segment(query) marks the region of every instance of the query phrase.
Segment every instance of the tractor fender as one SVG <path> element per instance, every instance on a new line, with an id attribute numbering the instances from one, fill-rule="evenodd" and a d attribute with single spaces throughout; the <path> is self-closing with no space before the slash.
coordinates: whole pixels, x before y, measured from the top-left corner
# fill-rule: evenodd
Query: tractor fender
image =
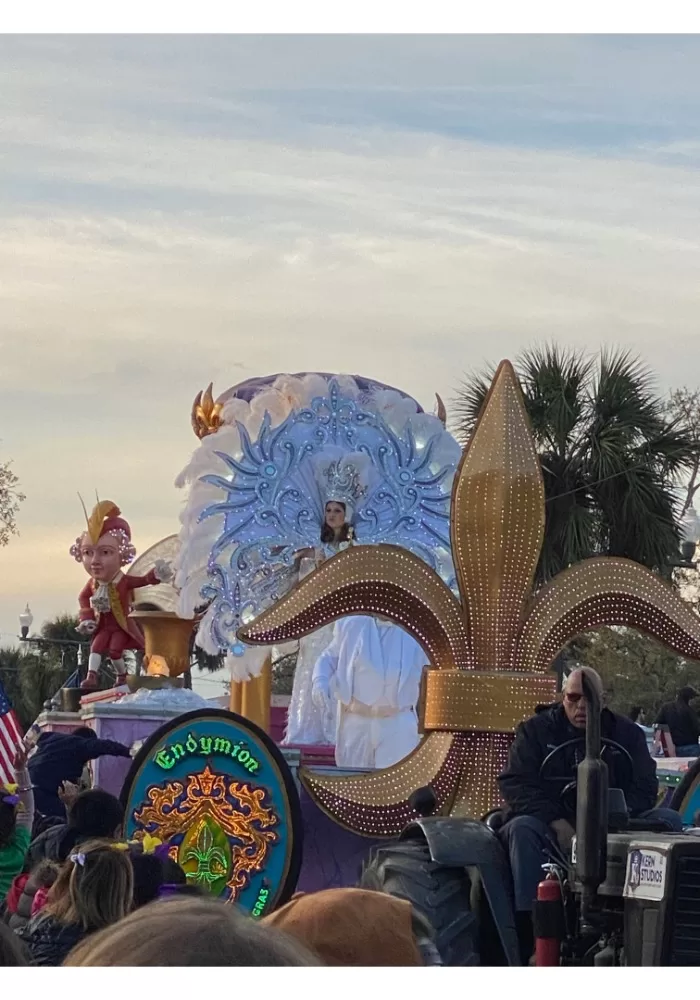
<path id="1" fill-rule="evenodd" d="M 413 839 L 424 839 L 428 845 L 432 861 L 450 867 L 464 867 L 488 864 L 507 868 L 507 863 L 503 849 L 496 835 L 484 824 L 475 820 L 463 818 L 433 816 L 418 819 L 410 823 L 400 835 L 400 840 Z"/>
<path id="2" fill-rule="evenodd" d="M 410 823 L 401 834 L 400 840 L 423 840 L 427 843 L 431 860 L 446 867 L 477 868 L 483 888 L 509 964 L 520 965 L 513 899 L 512 880 L 507 855 L 496 834 L 483 823 L 472 819 L 434 816 L 417 819 Z"/>

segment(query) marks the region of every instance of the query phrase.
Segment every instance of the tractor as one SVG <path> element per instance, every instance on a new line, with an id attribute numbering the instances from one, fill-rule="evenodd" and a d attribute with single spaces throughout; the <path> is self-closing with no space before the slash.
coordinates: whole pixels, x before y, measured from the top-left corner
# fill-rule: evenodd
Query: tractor
<path id="1" fill-rule="evenodd" d="M 631 760 L 622 746 L 601 738 L 601 703 L 598 693 L 584 675 L 582 689 L 588 705 L 588 721 L 581 749 L 586 751 L 573 780 L 560 790 L 562 795 L 576 795 L 576 832 L 570 856 L 543 865 L 543 874 L 533 906 L 535 965 L 594 966 L 700 966 L 700 830 L 673 834 L 647 821 L 630 819 L 622 790 L 608 788 L 608 768 L 601 755 L 607 743 Z M 436 801 L 427 787 L 416 794 L 413 808 L 422 816 L 408 825 L 397 840 L 373 849 L 363 870 L 360 885 L 406 899 L 431 922 L 436 934 L 436 945 L 444 965 L 518 966 L 521 962 L 508 857 L 497 834 L 505 819 L 502 810 L 491 811 L 481 821 L 429 815 Z M 541 774 L 551 756 L 564 748 L 559 746 L 543 763 Z"/>

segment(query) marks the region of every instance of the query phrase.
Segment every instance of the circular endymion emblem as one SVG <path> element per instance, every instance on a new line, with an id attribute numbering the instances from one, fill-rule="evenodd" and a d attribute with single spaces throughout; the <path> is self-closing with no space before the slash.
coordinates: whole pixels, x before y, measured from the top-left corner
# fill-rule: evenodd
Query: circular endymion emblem
<path id="1" fill-rule="evenodd" d="M 291 773 L 279 749 L 265 733 L 249 721 L 230 712 L 204 709 L 178 716 L 154 732 L 137 754 L 122 790 L 127 839 L 140 839 L 147 833 L 167 844 L 169 855 L 185 871 L 188 881 L 225 900 L 239 905 L 258 918 L 287 900 L 294 891 L 301 861 L 301 826 L 299 796 Z"/>

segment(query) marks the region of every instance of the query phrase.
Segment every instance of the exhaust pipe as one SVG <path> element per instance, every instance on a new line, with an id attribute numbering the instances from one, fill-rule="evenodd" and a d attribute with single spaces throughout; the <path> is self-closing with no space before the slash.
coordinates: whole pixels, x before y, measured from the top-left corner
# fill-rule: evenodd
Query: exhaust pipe
<path id="1" fill-rule="evenodd" d="M 587 703 L 586 748 L 585 758 L 579 765 L 577 771 L 576 856 L 576 876 L 582 888 L 581 925 L 582 932 L 595 932 L 597 891 L 606 878 L 607 864 L 608 768 L 601 758 L 601 699 L 596 688 L 584 672 L 582 676 L 582 691 Z"/>

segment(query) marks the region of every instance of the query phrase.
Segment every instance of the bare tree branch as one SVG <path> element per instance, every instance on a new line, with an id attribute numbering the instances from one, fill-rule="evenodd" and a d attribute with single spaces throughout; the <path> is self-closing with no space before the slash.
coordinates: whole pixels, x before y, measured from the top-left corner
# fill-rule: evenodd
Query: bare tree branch
<path id="1" fill-rule="evenodd" d="M 11 462 L 0 463 L 0 546 L 7 546 L 12 535 L 18 534 L 16 518 L 21 503 L 26 499 L 24 494 L 18 489 L 19 480 L 11 468 Z"/>
<path id="2" fill-rule="evenodd" d="M 689 471 L 689 478 L 683 485 L 685 493 L 681 511 L 681 517 L 693 506 L 694 499 L 700 489 L 700 389 L 692 390 L 685 386 L 670 392 L 666 407 L 666 412 L 677 424 L 697 445 L 697 456 Z"/>

